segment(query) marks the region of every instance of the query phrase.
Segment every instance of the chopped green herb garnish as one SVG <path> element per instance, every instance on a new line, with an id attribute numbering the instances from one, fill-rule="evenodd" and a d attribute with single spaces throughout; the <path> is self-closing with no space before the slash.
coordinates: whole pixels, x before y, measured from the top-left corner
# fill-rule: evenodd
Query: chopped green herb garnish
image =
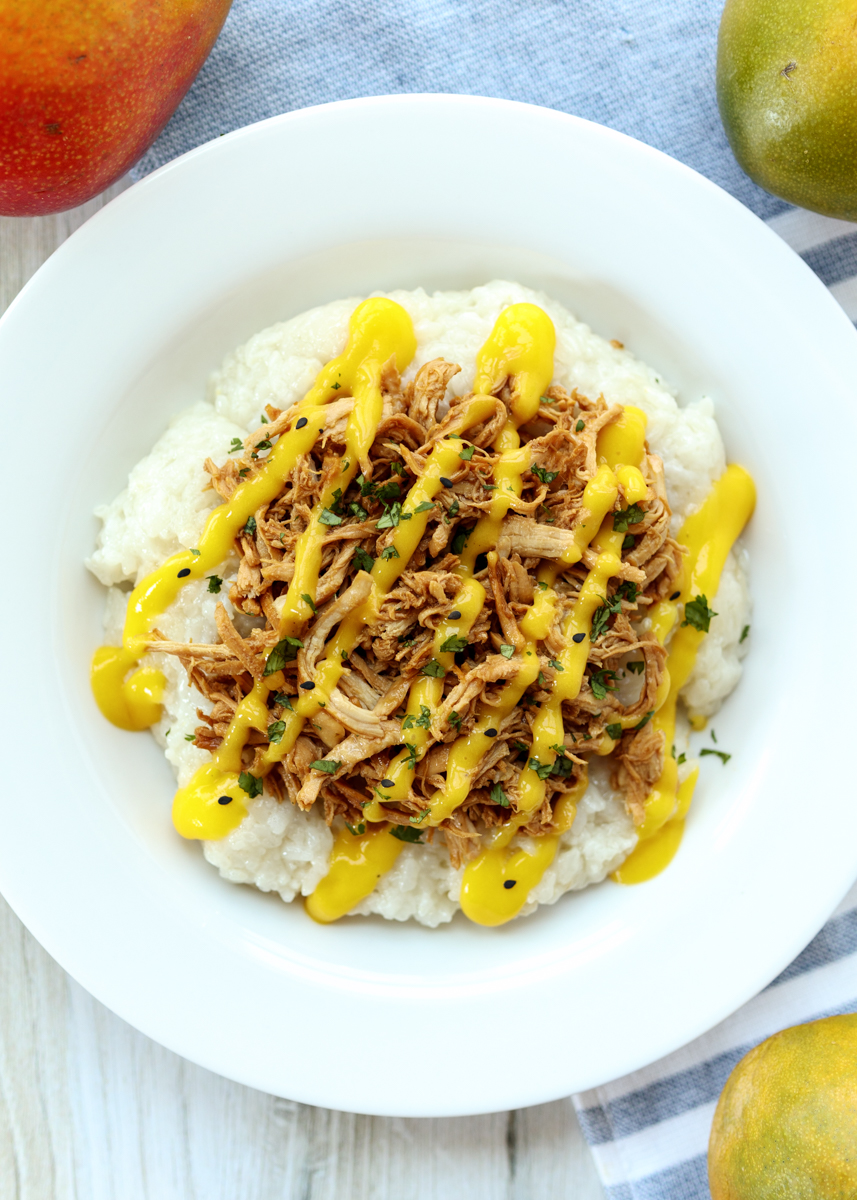
<path id="1" fill-rule="evenodd" d="M 700 750 L 700 757 L 705 756 L 717 756 L 724 765 L 731 759 L 732 755 L 719 750 L 715 750 L 710 748 L 705 747 Z"/>
<path id="2" fill-rule="evenodd" d="M 357 477 L 355 481 L 360 490 L 361 496 L 370 496 L 374 494 L 377 486 L 373 481 L 366 480 L 365 476 L 361 473 Z"/>
<path id="3" fill-rule="evenodd" d="M 547 763 L 542 764 L 537 757 L 530 757 L 528 765 L 535 773 L 540 780 L 546 780 L 551 773 L 553 764 Z"/>
<path id="4" fill-rule="evenodd" d="M 312 599 L 308 594 L 301 594 L 301 599 L 307 603 L 313 613 L 317 614 L 318 611 L 315 603 Z"/>
<path id="5" fill-rule="evenodd" d="M 677 761 L 677 765 L 682 766 L 686 761 L 686 755 L 683 751 L 678 757 Z"/>
<path id="6" fill-rule="evenodd" d="M 416 765 L 417 757 L 417 745 L 405 742 L 404 745 L 408 753 L 405 763 L 405 767 L 410 770 L 414 770 Z"/>
<path id="7" fill-rule="evenodd" d="M 371 573 L 374 565 L 374 560 L 363 547 L 357 547 L 352 557 L 352 561 L 358 570 L 362 570 Z"/>
<path id="8" fill-rule="evenodd" d="M 700 594 L 687 602 L 685 606 L 685 616 L 681 627 L 690 626 L 704 633 L 708 633 L 711 619 L 718 614 L 711 609 L 704 594 Z"/>
<path id="9" fill-rule="evenodd" d="M 513 645 L 505 644 L 501 644 L 499 649 L 500 654 L 507 659 L 511 659 L 515 652 L 515 648 Z"/>
<path id="10" fill-rule="evenodd" d="M 408 730 L 416 726 L 426 729 L 430 729 L 431 723 L 431 714 L 428 707 L 421 704 L 419 717 L 415 717 L 413 714 L 407 714 L 402 723 L 402 730 Z"/>
<path id="11" fill-rule="evenodd" d="M 743 643 L 750 631 L 750 625 L 748 624 L 743 627 L 741 635 L 739 639 L 739 644 Z"/>
<path id="12" fill-rule="evenodd" d="M 564 668 L 558 660 L 552 658 L 548 660 L 549 666 L 554 670 L 558 672 L 563 672 Z"/>
<path id="13" fill-rule="evenodd" d="M 257 526 L 256 520 L 254 516 L 249 516 L 242 529 L 242 533 L 248 536 L 254 536 L 256 532 Z"/>
<path id="14" fill-rule="evenodd" d="M 243 448 L 243 441 L 236 437 L 232 439 L 229 450 L 230 454 L 236 453 Z"/>
<path id="15" fill-rule="evenodd" d="M 637 584 L 629 580 L 625 580 L 617 589 L 615 595 L 626 600 L 630 603 L 635 603 L 637 598 L 638 592 Z"/>
<path id="16" fill-rule="evenodd" d="M 466 637 L 455 635 L 451 635 L 443 641 L 440 647 L 440 653 L 455 653 L 463 651 L 469 644 Z"/>
<path id="17" fill-rule="evenodd" d="M 341 388 L 341 384 L 337 382 L 334 382 L 331 386 L 333 390 L 338 390 Z"/>
<path id="18" fill-rule="evenodd" d="M 636 538 L 632 535 L 628 534 L 623 540 L 622 547 L 623 551 L 634 548 L 636 545 Z"/>
<path id="19" fill-rule="evenodd" d="M 548 584 L 543 581 L 537 581 L 539 586 L 540 590 L 544 591 L 548 590 Z"/>
<path id="20" fill-rule="evenodd" d="M 328 774 L 332 774 L 339 770 L 342 765 L 340 761 L 334 760 L 323 759 L 311 761 L 310 768 Z"/>
<path id="21" fill-rule="evenodd" d="M 415 816 L 410 816 L 409 821 L 413 824 L 419 824 L 431 813 L 431 809 L 428 807 Z"/>
<path id="22" fill-rule="evenodd" d="M 398 526 L 401 520 L 407 520 L 411 519 L 412 514 L 402 512 L 402 507 L 401 502 L 395 501 L 390 507 L 381 517 L 377 523 L 377 529 L 389 528 Z"/>
<path id="23" fill-rule="evenodd" d="M 293 712 L 294 712 L 291 701 L 292 698 L 281 692 L 275 691 L 272 696 L 274 703 L 278 704 Z"/>
<path id="24" fill-rule="evenodd" d="M 551 398 L 543 394 L 540 398 L 540 402 L 549 405 L 553 404 L 555 401 Z"/>
<path id="25" fill-rule="evenodd" d="M 711 736 L 712 740 L 716 745 L 717 743 L 717 739 L 715 730 L 712 728 L 710 732 L 711 732 Z"/>
<path id="26" fill-rule="evenodd" d="M 264 425 L 270 423 L 266 415 L 263 412 L 260 416 L 260 423 Z"/>
<path id="27" fill-rule="evenodd" d="M 451 519 L 457 515 L 460 509 L 460 504 L 457 498 L 453 500 L 453 501 L 444 517 L 444 521 L 448 524 L 451 523 Z"/>
<path id="28" fill-rule="evenodd" d="M 650 721 L 654 713 L 654 709 L 645 714 L 637 724 L 633 728 L 634 731 L 639 731 Z"/>
<path id="29" fill-rule="evenodd" d="M 645 517 L 645 510 L 636 504 L 632 504 L 627 509 L 618 511 L 613 513 L 613 530 L 619 532 L 626 532 L 629 526 L 637 524 Z"/>
<path id="30" fill-rule="evenodd" d="M 381 558 L 386 561 L 401 557 L 400 556 L 398 551 L 394 546 L 390 545 L 381 552 Z"/>
<path id="31" fill-rule="evenodd" d="M 420 669 L 422 674 L 430 677 L 441 678 L 445 676 L 446 672 L 443 666 L 433 658 Z"/>
<path id="32" fill-rule="evenodd" d="M 460 732 L 463 718 L 458 712 L 451 712 L 448 719 L 453 728 Z"/>
<path id="33" fill-rule="evenodd" d="M 558 471 L 551 472 L 540 466 L 534 465 L 530 468 L 532 473 L 542 482 L 546 484 L 550 483 L 558 477 L 559 473 Z"/>
<path id="34" fill-rule="evenodd" d="M 555 744 L 551 744 L 550 748 L 554 750 L 558 755 L 562 756 L 566 756 L 566 748 L 564 744 L 556 743 Z"/>
<path id="35" fill-rule="evenodd" d="M 263 672 L 263 676 L 268 676 L 282 670 L 287 662 L 293 661 L 296 657 L 298 649 L 303 648 L 303 642 L 299 639 L 287 636 L 275 645 L 268 656 Z"/>
<path id="36" fill-rule="evenodd" d="M 573 762 L 563 754 L 557 757 L 552 765 L 550 775 L 554 776 L 567 778 L 573 773 L 574 766 Z"/>
<path id="37" fill-rule="evenodd" d="M 407 468 L 404 463 L 397 461 L 390 461 L 390 470 L 404 477 L 407 472 Z"/>
<path id="38" fill-rule="evenodd" d="M 459 453 L 459 458 L 465 461 L 469 461 L 472 459 L 475 447 L 471 445 L 462 449 Z"/>
<path id="39" fill-rule="evenodd" d="M 353 502 L 348 505 L 349 513 L 361 520 L 368 518 L 368 512 L 360 504 Z"/>
<path id="40" fill-rule="evenodd" d="M 582 419 L 578 419 L 575 426 L 575 431 L 579 433 L 585 428 L 585 421 Z"/>
<path id="41" fill-rule="evenodd" d="M 271 448 L 273 443 L 268 439 L 264 439 L 255 445 L 255 450 L 266 450 Z"/>
<path id="42" fill-rule="evenodd" d="M 623 729 L 621 723 L 615 723 L 606 724 L 605 729 L 609 737 L 614 740 L 618 740 L 622 737 Z"/>
<path id="43" fill-rule="evenodd" d="M 500 784 L 496 782 L 490 789 L 489 794 L 491 801 L 503 807 L 509 807 L 511 802 Z"/>
<path id="44" fill-rule="evenodd" d="M 399 483 L 395 480 L 391 480 L 377 487 L 376 493 L 376 497 L 383 502 L 397 499 L 401 494 L 401 488 Z"/>
<path id="45" fill-rule="evenodd" d="M 615 672 L 608 670 L 600 670 L 593 673 L 590 679 L 590 687 L 596 699 L 601 700 L 606 698 L 609 691 L 615 691 L 617 686 L 609 681 L 616 678 Z"/>
<path id="46" fill-rule="evenodd" d="M 366 829 L 365 822 L 361 822 L 355 827 L 351 825 L 347 820 L 345 824 L 351 834 L 356 837 L 365 833 Z"/>
<path id="47" fill-rule="evenodd" d="M 239 787 L 252 799 L 262 794 L 263 790 L 263 780 L 248 772 L 240 772 L 238 780 Z"/>
<path id="48" fill-rule="evenodd" d="M 459 528 L 456 532 L 451 543 L 451 552 L 456 555 L 461 555 L 473 530 L 472 528 Z"/>
<path id="49" fill-rule="evenodd" d="M 196 557 L 200 556 L 201 552 L 200 550 L 195 548 L 191 548 L 190 553 Z"/>
<path id="50" fill-rule="evenodd" d="M 543 686 L 545 682 L 544 672 L 540 670 L 537 677 L 537 685 Z"/>
<path id="51" fill-rule="evenodd" d="M 641 659 L 625 663 L 627 670 L 634 674 L 642 674 L 645 668 L 645 662 Z"/>
<path id="52" fill-rule="evenodd" d="M 413 512 L 417 514 L 429 511 L 434 508 L 434 502 L 428 501 L 424 501 L 417 505 Z"/>
<path id="53" fill-rule="evenodd" d="M 281 720 L 272 723 L 268 726 L 267 733 L 269 742 L 275 744 L 279 744 L 282 740 L 285 730 L 285 722 Z"/>
<path id="54" fill-rule="evenodd" d="M 515 740 L 510 743 L 513 748 L 522 753 L 527 754 L 529 753 L 529 749 L 525 744 L 518 740 Z"/>
<path id="55" fill-rule="evenodd" d="M 219 594 L 223 583 L 223 579 L 216 575 L 208 576 L 208 592 L 214 594 Z"/>
<path id="56" fill-rule="evenodd" d="M 395 825 L 388 832 L 394 837 L 406 843 L 416 843 L 418 844 L 422 842 L 422 835 L 420 831 L 412 827 Z"/>
<path id="57" fill-rule="evenodd" d="M 337 526 L 342 523 L 343 518 L 328 508 L 323 508 L 318 522 L 327 526 Z"/>
<path id="58" fill-rule="evenodd" d="M 185 735 L 185 740 L 188 742 L 194 742 L 196 735 L 194 734 Z M 171 731 L 167 731 L 168 734 Z"/>
<path id="59" fill-rule="evenodd" d="M 392 799 L 391 795 L 387 795 L 382 792 L 378 787 L 373 787 L 373 791 L 378 795 L 383 802 L 388 802 Z"/>

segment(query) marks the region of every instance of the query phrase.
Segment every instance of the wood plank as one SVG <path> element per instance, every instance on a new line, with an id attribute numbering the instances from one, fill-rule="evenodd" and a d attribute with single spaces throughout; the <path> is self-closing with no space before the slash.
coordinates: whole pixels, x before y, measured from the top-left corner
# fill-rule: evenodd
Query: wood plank
<path id="1" fill-rule="evenodd" d="M 315 1108 L 260 1093 L 211 1074 L 158 1046 L 104 1008 L 61 971 L 0 899 L 0 1197 L 4 1200 L 340 1200 L 526 1200 L 543 1197 L 604 1200 L 593 1164 L 569 1100 L 509 1113 L 445 1120 L 410 1120 L 367 1117 Z M 129 183 L 123 180 L 102 196 L 69 213 L 29 219 L 0 218 L 0 311 L 4 310 L 30 276 L 67 236 Z M 290 1031 L 272 1021 L 272 1036 L 287 1037 Z M 455 1087 L 455 1064 L 450 1065 L 450 1087 Z"/>

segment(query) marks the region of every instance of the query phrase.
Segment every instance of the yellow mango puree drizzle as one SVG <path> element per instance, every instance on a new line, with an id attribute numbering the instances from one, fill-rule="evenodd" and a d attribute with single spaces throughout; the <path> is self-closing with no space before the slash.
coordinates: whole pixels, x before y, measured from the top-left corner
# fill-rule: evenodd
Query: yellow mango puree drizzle
<path id="1" fill-rule="evenodd" d="M 664 735 L 664 767 L 646 802 L 644 821 L 637 831 L 640 843 L 612 876 L 619 883 L 640 883 L 653 877 L 667 866 L 677 851 L 698 774 L 696 770 L 679 786 L 677 762 L 671 751 L 675 737 L 677 695 L 690 677 L 704 632 L 685 623 L 674 634 L 667 663 L 669 693 L 652 718 L 653 728 Z M 678 597 L 655 605 L 651 614 L 653 631 L 662 645 L 673 627 L 680 607 L 696 596 L 704 595 L 710 602 L 716 594 L 727 555 L 752 514 L 756 500 L 755 485 L 745 469 L 731 464 L 714 486 L 702 506 L 686 520 L 676 540 L 688 550 L 677 586 Z"/>
<path id="2" fill-rule="evenodd" d="M 626 405 L 620 418 L 598 434 L 598 469 L 586 487 L 571 544 L 558 561 L 542 565 L 534 603 L 522 621 L 513 661 L 518 670 L 501 690 L 499 704 L 481 706 L 473 732 L 449 747 L 446 785 L 431 798 L 424 826 L 438 826 L 464 801 L 501 725 L 539 675 L 538 643 L 548 636 L 556 615 L 555 578 L 592 546 L 598 555 L 563 626 L 565 646 L 545 687 L 552 694 L 533 721 L 531 758 L 520 777 L 515 812 L 489 835 L 485 849 L 464 869 L 461 908 L 473 922 L 494 927 L 516 917 L 554 859 L 561 833 L 570 828 L 587 783 L 586 773 L 555 803 L 552 833 L 513 847 L 512 840 L 544 803 L 546 784 L 533 765 L 553 763 L 565 744 L 561 704 L 578 696 L 588 659 L 593 615 L 605 599 L 608 580 L 620 571 L 623 534 L 613 530 L 611 511 L 621 490 L 628 505 L 644 500 L 648 490 L 642 471 L 647 420 L 643 411 Z M 309 611 L 302 595 L 316 595 L 327 528 L 319 519 L 361 470 L 368 474 L 368 457 L 382 413 L 381 372 L 392 357 L 401 373 L 410 363 L 417 348 L 410 316 L 393 301 L 377 298 L 362 302 L 352 315 L 345 352 L 325 366 L 261 469 L 209 516 L 197 550 L 179 552 L 139 583 L 130 596 L 122 647 L 101 647 L 94 655 L 90 680 L 101 712 L 120 729 L 141 730 L 160 720 L 164 678 L 158 670 L 140 665 L 156 621 L 187 582 L 204 578 L 227 558 L 248 518 L 275 500 L 299 458 L 311 450 L 324 427 L 325 405 L 335 398 L 354 398 L 345 433 L 346 455 L 326 485 L 296 546 L 295 571 L 281 609 L 279 637 L 295 637 L 305 626 Z M 291 711 L 283 713 L 284 735 L 264 751 L 262 776 L 291 750 L 305 722 L 326 705 L 363 630 L 378 620 L 381 602 L 407 566 L 427 527 L 429 511 L 417 512 L 461 466 L 461 434 L 493 417 L 496 392 L 508 378 L 512 393 L 509 417 L 492 445 L 496 454 L 491 507 L 471 531 L 457 570 L 461 583 L 451 614 L 436 628 L 432 655 L 446 673 L 453 665 L 455 652 L 441 649 L 450 638 L 467 638 L 484 605 L 485 589 L 474 576 L 479 554 L 494 562 L 502 521 L 523 491 L 522 475 L 533 464 L 528 447 L 520 444 L 519 428 L 534 418 L 553 374 L 554 328 L 548 316 L 535 305 L 517 304 L 503 311 L 477 359 L 473 396 L 457 407 L 445 437 L 434 445 L 421 475 L 403 500 L 401 519 L 391 538 L 398 557 L 375 559 L 369 596 L 343 620 Z M 269 695 L 285 685 L 282 671 L 261 677 L 238 707 L 221 746 L 174 797 L 173 818 L 177 831 L 186 838 L 220 839 L 246 816 L 245 795 L 238 782 L 244 749 L 252 729 L 267 732 Z M 672 630 L 680 605 L 696 594 L 714 597 L 727 553 L 753 510 L 753 483 L 743 469 L 730 466 L 698 513 L 687 520 L 678 539 L 689 549 L 678 599 L 654 606 L 652 625 L 662 643 Z M 365 806 L 366 832 L 341 831 L 336 838 L 327 874 L 306 902 L 307 913 L 320 923 L 337 920 L 373 891 L 403 849 L 377 800 Z M 613 877 L 622 882 L 639 882 L 662 870 L 677 849 L 697 772 L 677 786 L 675 761 L 667 754 L 663 772 L 646 805 L 639 846 Z M 409 689 L 402 739 L 409 746 L 390 763 L 384 796 L 392 801 L 407 799 L 443 693 L 443 678 L 420 676 Z M 675 634 L 654 725 L 673 743 L 677 694 L 690 675 L 702 632 L 685 626 Z M 616 743 L 605 734 L 595 752 L 608 754 Z"/>

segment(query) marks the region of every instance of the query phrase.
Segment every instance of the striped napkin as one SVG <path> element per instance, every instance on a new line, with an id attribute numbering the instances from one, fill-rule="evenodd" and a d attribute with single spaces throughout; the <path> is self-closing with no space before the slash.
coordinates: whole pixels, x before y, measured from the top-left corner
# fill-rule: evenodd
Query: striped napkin
<path id="1" fill-rule="evenodd" d="M 486 95 L 539 104 L 606 124 L 659 148 L 709 177 L 765 219 L 823 280 L 851 319 L 857 322 L 857 226 L 795 209 L 755 186 L 738 168 L 723 134 L 714 97 L 714 61 L 721 0 L 376 0 L 369 5 L 353 0 L 236 0 L 214 51 L 165 131 L 133 172 L 138 178 L 194 146 L 251 122 L 308 105 L 362 96 L 416 92 L 438 92 Z M 732 1067 L 754 1045 L 781 1027 L 857 1008 L 857 886 L 819 934 L 787 970 L 739 1012 L 680 1051 L 627 1077 L 573 1098 L 610 1200 L 707 1200 L 705 1157 L 714 1103 Z"/>

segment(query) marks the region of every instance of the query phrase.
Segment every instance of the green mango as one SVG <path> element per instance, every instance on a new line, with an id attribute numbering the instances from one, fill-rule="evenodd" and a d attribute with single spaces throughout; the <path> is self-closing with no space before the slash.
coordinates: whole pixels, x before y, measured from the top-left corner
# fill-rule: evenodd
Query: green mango
<path id="1" fill-rule="evenodd" d="M 857 3 L 853 0 L 726 0 L 719 32 L 717 67 L 717 98 L 725 131 L 741 168 L 762 188 L 792 203 L 834 217 L 857 221 Z"/>

